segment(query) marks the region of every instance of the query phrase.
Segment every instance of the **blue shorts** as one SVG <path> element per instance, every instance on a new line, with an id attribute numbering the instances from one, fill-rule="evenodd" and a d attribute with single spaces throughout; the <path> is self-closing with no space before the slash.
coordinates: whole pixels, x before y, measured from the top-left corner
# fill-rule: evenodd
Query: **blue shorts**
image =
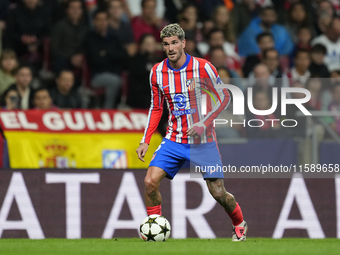
<path id="1" fill-rule="evenodd" d="M 216 142 L 212 142 L 199 144 L 187 144 L 177 143 L 163 137 L 163 140 L 159 146 L 154 153 L 151 161 L 149 166 L 155 166 L 160 168 L 164 170 L 167 174 L 167 178 L 173 179 L 174 177 L 186 161 L 190 161 L 194 166 L 198 166 L 202 169 L 206 169 L 211 166 L 219 166 L 222 170 L 222 163 L 221 158 Z M 203 179 L 212 178 L 224 178 L 223 171 L 202 171 Z"/>

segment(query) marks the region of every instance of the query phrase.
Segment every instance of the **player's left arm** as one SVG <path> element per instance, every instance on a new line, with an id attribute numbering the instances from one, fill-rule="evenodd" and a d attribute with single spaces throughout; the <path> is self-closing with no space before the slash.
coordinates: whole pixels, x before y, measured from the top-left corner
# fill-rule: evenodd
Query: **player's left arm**
<path id="1" fill-rule="evenodd" d="M 214 90 L 216 91 L 219 96 L 219 99 L 216 104 L 210 112 L 201 120 L 193 125 L 187 132 L 188 135 L 193 136 L 197 134 L 197 135 L 201 135 L 208 126 L 212 124 L 212 123 L 224 109 L 226 109 L 230 101 L 230 95 L 227 89 L 226 88 L 220 89 L 222 88 L 216 88 L 216 84 L 218 83 L 219 79 L 219 77 L 216 68 L 209 62 L 208 61 L 205 65 L 204 69 L 206 73 L 209 78 Z"/>

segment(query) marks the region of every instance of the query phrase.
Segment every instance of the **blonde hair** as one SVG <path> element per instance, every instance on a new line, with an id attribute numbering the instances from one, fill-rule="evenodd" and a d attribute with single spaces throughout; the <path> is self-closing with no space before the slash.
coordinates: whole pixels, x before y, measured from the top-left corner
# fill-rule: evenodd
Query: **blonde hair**
<path id="1" fill-rule="evenodd" d="M 160 37 L 163 41 L 163 38 L 168 37 L 179 36 L 177 37 L 181 40 L 184 40 L 185 38 L 185 33 L 183 29 L 182 29 L 178 23 L 173 23 L 168 25 L 163 28 L 160 34 Z"/>

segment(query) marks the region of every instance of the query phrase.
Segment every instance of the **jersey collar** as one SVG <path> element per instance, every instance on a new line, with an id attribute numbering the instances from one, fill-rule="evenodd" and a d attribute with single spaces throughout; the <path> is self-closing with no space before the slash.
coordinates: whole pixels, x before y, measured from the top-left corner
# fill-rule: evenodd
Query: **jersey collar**
<path id="1" fill-rule="evenodd" d="M 174 71 L 180 71 L 185 68 L 186 68 L 189 63 L 191 59 L 191 56 L 186 53 L 185 52 L 186 56 L 186 60 L 182 67 L 178 68 L 180 69 L 175 69 L 171 67 L 169 63 L 169 59 L 167 57 L 166 63 L 168 68 Z"/>

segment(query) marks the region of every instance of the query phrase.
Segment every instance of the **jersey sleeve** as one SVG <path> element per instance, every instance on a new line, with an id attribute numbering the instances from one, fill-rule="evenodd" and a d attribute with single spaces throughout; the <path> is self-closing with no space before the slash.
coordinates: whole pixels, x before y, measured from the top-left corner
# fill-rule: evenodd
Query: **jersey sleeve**
<path id="1" fill-rule="evenodd" d="M 228 91 L 226 88 L 220 89 L 222 88 L 216 88 L 215 86 L 219 81 L 220 79 L 218 75 L 217 71 L 213 65 L 209 62 L 207 62 L 204 68 L 211 81 L 216 93 L 219 95 L 220 100 L 217 100 L 216 104 L 213 108 L 201 121 L 204 125 L 206 127 L 208 127 L 218 116 L 228 105 L 230 101 L 230 96 Z"/>
<path id="2" fill-rule="evenodd" d="M 140 143 L 145 143 L 149 144 L 151 139 L 152 135 L 157 128 L 163 112 L 163 108 L 164 96 L 161 91 L 157 83 L 156 73 L 155 72 L 154 68 L 153 68 L 150 73 L 150 77 L 151 97 L 151 103 L 150 107 L 146 126 L 145 130 L 144 135 Z"/>

